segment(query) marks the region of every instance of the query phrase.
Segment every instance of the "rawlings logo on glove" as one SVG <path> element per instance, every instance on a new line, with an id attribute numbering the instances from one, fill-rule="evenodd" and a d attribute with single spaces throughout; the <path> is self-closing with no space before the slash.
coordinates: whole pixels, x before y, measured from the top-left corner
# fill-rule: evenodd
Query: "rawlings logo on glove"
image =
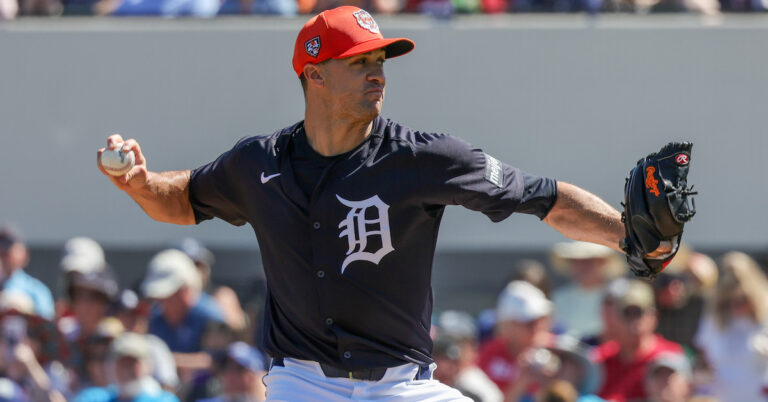
<path id="1" fill-rule="evenodd" d="M 625 227 L 625 238 L 622 245 L 631 269 L 637 276 L 653 278 L 662 271 L 677 253 L 684 226 L 695 214 L 695 204 L 691 196 L 697 194 L 686 184 L 690 161 L 692 142 L 673 142 L 666 145 L 658 152 L 639 160 L 637 164 L 630 172 L 625 185 L 625 199 L 622 217 Z M 654 256 L 660 245 L 671 245 L 670 251 L 664 255 Z"/>

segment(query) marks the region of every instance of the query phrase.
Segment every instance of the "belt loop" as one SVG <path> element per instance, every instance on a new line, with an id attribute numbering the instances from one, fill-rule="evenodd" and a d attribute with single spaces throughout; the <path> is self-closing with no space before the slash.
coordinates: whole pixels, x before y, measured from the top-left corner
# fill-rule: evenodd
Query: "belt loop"
<path id="1" fill-rule="evenodd" d="M 277 357 L 273 358 L 270 365 L 270 369 L 273 367 L 277 366 L 280 367 L 284 367 L 284 359 L 281 357 Z"/>
<path id="2" fill-rule="evenodd" d="M 431 367 L 428 365 L 419 365 L 414 380 L 429 380 L 431 376 Z"/>

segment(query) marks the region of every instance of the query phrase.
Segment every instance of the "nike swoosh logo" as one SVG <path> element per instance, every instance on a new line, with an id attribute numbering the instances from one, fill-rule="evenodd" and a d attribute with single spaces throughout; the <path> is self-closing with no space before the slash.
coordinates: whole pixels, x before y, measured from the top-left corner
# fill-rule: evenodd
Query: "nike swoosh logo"
<path id="1" fill-rule="evenodd" d="M 267 176 L 264 175 L 264 172 L 262 172 L 261 175 L 261 182 L 262 184 L 266 184 L 267 182 L 276 177 L 281 175 L 281 173 L 278 173 Z"/>

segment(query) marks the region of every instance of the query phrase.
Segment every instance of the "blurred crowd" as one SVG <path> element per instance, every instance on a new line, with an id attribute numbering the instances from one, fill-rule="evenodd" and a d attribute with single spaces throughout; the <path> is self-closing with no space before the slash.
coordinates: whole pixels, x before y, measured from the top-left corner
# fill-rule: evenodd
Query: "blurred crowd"
<path id="1" fill-rule="evenodd" d="M 289 17 L 301 14 L 312 14 L 340 6 L 349 5 L 359 7 L 378 15 L 407 14 L 425 14 L 441 19 L 448 19 L 457 15 L 515 13 L 562 13 L 585 12 L 590 14 L 605 13 L 636 13 L 640 14 L 655 13 L 688 12 L 706 15 L 714 15 L 724 12 L 762 12 L 768 10 L 768 0 L 0 0 L 0 20 L 14 19 L 19 16 L 119 16 L 157 16 L 169 18 L 183 17 L 206 18 L 237 15 L 264 15 Z"/>
<path id="2" fill-rule="evenodd" d="M 496 306 L 475 316 L 456 310 L 436 312 L 433 321 L 434 356 L 437 366 L 434 377 L 478 401 L 768 401 L 768 280 L 758 263 L 744 252 L 728 252 L 718 261 L 685 247 L 654 282 L 628 278 L 621 256 L 606 247 L 572 241 L 555 245 L 551 253 L 551 270 L 535 260 L 517 261 L 499 294 Z M 19 232 L 8 226 L 0 226 L 0 401 L 263 401 L 266 393 L 261 379 L 269 368 L 269 358 L 258 349 L 258 330 L 233 289 L 210 284 L 214 255 L 198 241 L 188 238 L 152 257 L 141 280 L 133 286 L 120 286 L 100 244 L 91 239 L 77 236 L 64 244 L 60 261 L 58 298 L 40 281 L 24 271 L 31 256 Z"/>
<path id="3" fill-rule="evenodd" d="M 76 401 L 80 402 L 123 401 L 214 401 L 243 402 L 264 400 L 264 386 L 261 379 L 266 372 L 268 360 L 253 344 L 255 338 L 236 293 L 229 287 L 213 287 L 209 281 L 214 255 L 194 239 L 185 239 L 173 248 L 159 252 L 148 263 L 144 277 L 138 284 L 121 289 L 100 245 L 90 238 L 77 237 L 65 242 L 60 263 L 60 297 L 55 302 L 50 289 L 23 270 L 31 257 L 17 230 L 7 226 L 0 229 L 0 401 Z"/>

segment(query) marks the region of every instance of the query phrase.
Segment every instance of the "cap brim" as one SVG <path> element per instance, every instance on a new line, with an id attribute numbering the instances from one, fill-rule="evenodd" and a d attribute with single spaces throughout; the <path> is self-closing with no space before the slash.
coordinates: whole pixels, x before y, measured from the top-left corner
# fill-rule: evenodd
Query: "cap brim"
<path id="1" fill-rule="evenodd" d="M 73 272 L 79 272 L 85 274 L 98 271 L 104 271 L 104 263 L 90 256 L 76 255 L 68 255 L 62 258 L 60 265 L 64 273 Z"/>
<path id="2" fill-rule="evenodd" d="M 158 299 L 164 299 L 174 294 L 183 284 L 171 278 L 161 278 L 148 281 L 142 285 L 142 290 L 144 295 L 149 298 Z"/>
<path id="3" fill-rule="evenodd" d="M 337 59 L 349 57 L 370 52 L 378 49 L 385 48 L 385 58 L 394 58 L 405 54 L 413 50 L 415 45 L 413 41 L 406 38 L 393 38 L 385 39 L 375 39 L 361 43 L 332 58 Z"/>

